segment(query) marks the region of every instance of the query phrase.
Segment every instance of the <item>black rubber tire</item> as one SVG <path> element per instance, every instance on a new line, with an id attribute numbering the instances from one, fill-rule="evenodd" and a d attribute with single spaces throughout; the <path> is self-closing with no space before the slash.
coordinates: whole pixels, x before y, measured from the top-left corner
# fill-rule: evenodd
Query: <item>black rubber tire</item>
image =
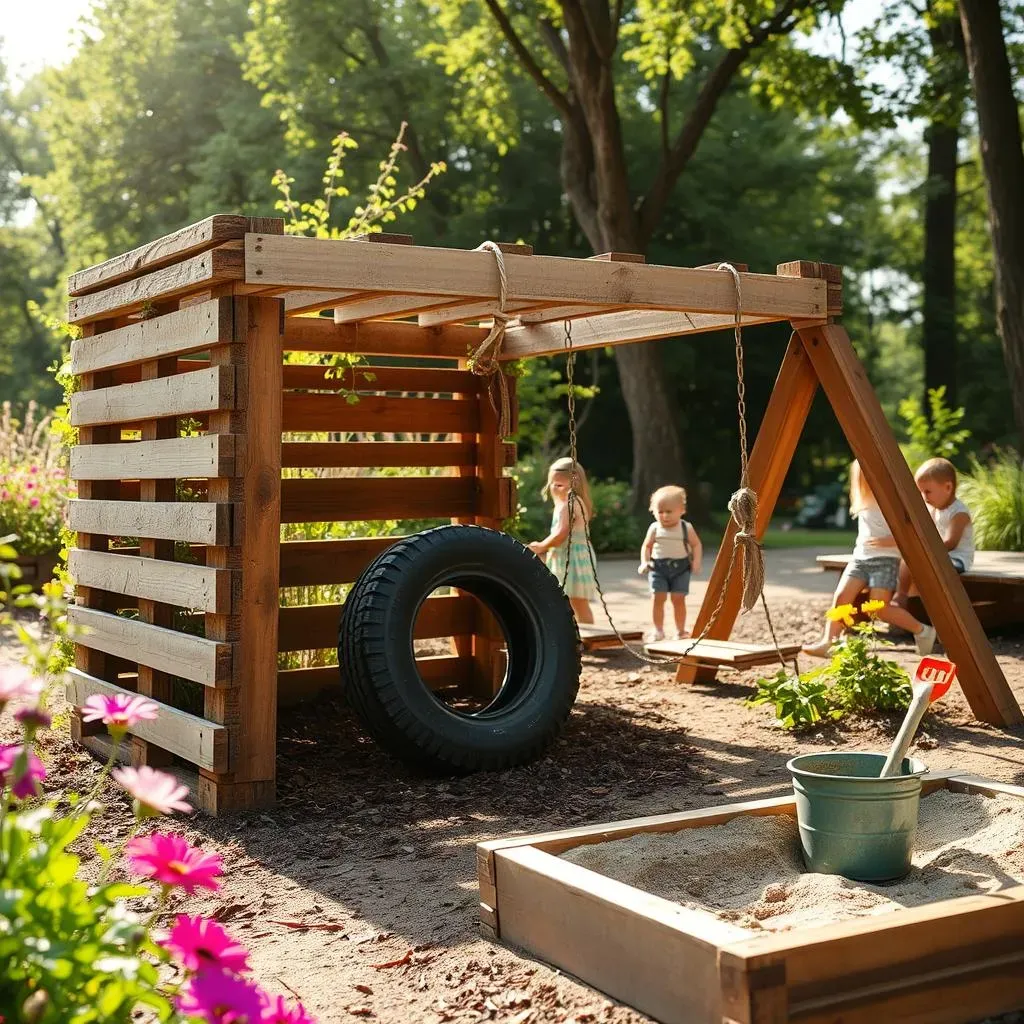
<path id="1" fill-rule="evenodd" d="M 348 594 L 341 621 L 338 652 L 347 700 L 369 732 L 389 753 L 425 769 L 461 772 L 503 769 L 535 760 L 563 728 L 578 694 L 582 647 L 571 607 L 555 577 L 527 548 L 505 534 L 478 526 L 444 526 L 405 538 L 378 556 L 367 568 Z M 452 709 L 428 689 L 414 664 L 413 629 L 421 604 L 435 589 L 449 585 L 473 594 L 488 606 L 506 634 L 509 664 L 503 686 L 491 703 L 471 716 Z"/>

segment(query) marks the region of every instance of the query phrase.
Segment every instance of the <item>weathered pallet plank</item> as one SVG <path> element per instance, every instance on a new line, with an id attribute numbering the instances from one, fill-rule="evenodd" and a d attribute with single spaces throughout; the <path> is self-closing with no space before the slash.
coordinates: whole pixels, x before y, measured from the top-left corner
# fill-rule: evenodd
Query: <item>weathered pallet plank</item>
<path id="1" fill-rule="evenodd" d="M 134 422 L 160 417 L 183 416 L 233 408 L 235 389 L 234 367 L 212 366 L 194 371 L 75 393 L 70 398 L 70 418 L 73 426 Z"/>
<path id="2" fill-rule="evenodd" d="M 137 364 L 146 361 L 207 350 L 213 346 L 227 342 L 231 335 L 231 299 L 223 296 L 100 334 L 71 341 L 70 367 L 73 374 L 82 374 Z"/>
<path id="3" fill-rule="evenodd" d="M 282 467 L 293 468 L 324 468 L 459 467 L 476 465 L 477 447 L 475 442 L 381 442 L 369 440 L 359 440 L 351 442 L 282 442 Z M 516 446 L 512 443 L 504 443 L 501 448 L 502 463 L 505 468 L 516 465 Z"/>
<path id="4" fill-rule="evenodd" d="M 70 469 L 72 480 L 112 480 L 204 478 L 230 477 L 234 475 L 235 439 L 233 435 L 203 435 L 194 437 L 73 446 L 71 452 Z"/>
<path id="5" fill-rule="evenodd" d="M 180 756 L 200 767 L 222 772 L 228 767 L 228 731 L 226 727 L 172 707 L 156 700 L 159 716 L 154 720 L 139 721 L 129 730 L 132 735 Z M 95 694 L 110 696 L 122 694 L 131 695 L 130 691 L 76 669 L 67 669 L 65 691 L 68 702 L 75 707 L 81 707 L 89 697 Z"/>
<path id="6" fill-rule="evenodd" d="M 164 628 L 79 605 L 71 605 L 68 609 L 68 622 L 84 631 L 76 636 L 76 641 L 86 647 L 211 687 L 231 685 L 233 644 L 209 640 L 190 634 Z"/>
<path id="7" fill-rule="evenodd" d="M 233 509 L 231 504 L 196 501 L 182 502 L 154 502 L 72 499 L 68 506 L 69 525 L 77 532 L 120 537 L 137 537 L 178 541 L 191 544 L 210 545 L 230 545 Z"/>
<path id="8" fill-rule="evenodd" d="M 422 394 L 476 393 L 481 387 L 481 378 L 470 371 L 432 367 L 378 366 L 370 363 L 342 369 L 333 366 L 286 364 L 282 367 L 284 388 L 326 391 L 344 390 L 365 393 L 390 392 L 408 392 Z"/>
<path id="9" fill-rule="evenodd" d="M 151 271 L 186 258 L 229 241 L 242 239 L 253 223 L 249 218 L 236 215 L 214 215 L 199 222 L 185 227 L 122 255 L 116 256 L 102 263 L 70 275 L 68 282 L 68 295 L 78 296 L 107 287 L 144 272 Z M 269 234 L 271 225 L 264 219 L 260 228 Z M 280 229 L 277 233 L 283 232 L 283 220 Z"/>
<path id="10" fill-rule="evenodd" d="M 100 291 L 69 299 L 67 321 L 76 324 L 84 324 L 100 319 L 141 310 L 146 303 L 161 299 L 169 299 L 219 283 L 242 280 L 244 276 L 244 255 L 240 250 L 224 246 L 199 254 L 183 261 Z"/>
<path id="11" fill-rule="evenodd" d="M 75 548 L 69 552 L 69 573 L 80 586 L 203 611 L 226 613 L 231 610 L 231 570 L 212 568 L 145 557 L 118 554 L 113 552 L 92 551 Z"/>

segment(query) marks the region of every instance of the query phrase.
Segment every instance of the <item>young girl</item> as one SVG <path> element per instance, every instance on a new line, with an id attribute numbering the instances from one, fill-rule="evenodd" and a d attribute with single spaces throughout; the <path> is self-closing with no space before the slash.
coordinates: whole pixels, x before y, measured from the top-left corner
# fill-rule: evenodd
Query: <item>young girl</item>
<path id="1" fill-rule="evenodd" d="M 930 654 L 936 641 L 936 629 L 918 621 L 905 609 L 890 603 L 897 587 L 900 553 L 858 464 L 855 460 L 850 466 L 850 513 L 858 518 L 858 535 L 853 555 L 841 577 L 833 598 L 833 608 L 853 604 L 866 584 L 870 600 L 884 602 L 884 607 L 876 613 L 878 618 L 913 633 L 918 654 Z M 816 643 L 803 647 L 804 652 L 812 656 L 827 657 L 842 628 L 841 619 L 828 619 L 823 637 Z"/>
<path id="2" fill-rule="evenodd" d="M 542 496 L 554 502 L 550 533 L 544 540 L 530 543 L 528 548 L 537 555 L 546 555 L 547 565 L 560 584 L 565 580 L 564 587 L 578 622 L 592 624 L 594 620 L 590 602 L 596 598 L 596 582 L 585 527 L 592 517 L 592 506 L 588 483 L 583 467 L 576 463 L 574 472 L 572 458 L 561 458 L 551 464 Z M 569 502 L 570 489 L 575 493 L 571 546 L 567 543 L 570 535 Z"/>
<path id="3" fill-rule="evenodd" d="M 664 619 L 666 599 L 671 599 L 677 639 L 682 639 L 690 635 L 686 632 L 686 603 L 691 573 L 700 573 L 702 560 L 702 545 L 696 531 L 683 517 L 686 510 L 686 491 L 677 485 L 658 488 L 651 496 L 650 509 L 655 518 L 648 531 L 642 546 L 639 573 L 647 575 L 652 598 L 652 641 L 664 640 Z"/>

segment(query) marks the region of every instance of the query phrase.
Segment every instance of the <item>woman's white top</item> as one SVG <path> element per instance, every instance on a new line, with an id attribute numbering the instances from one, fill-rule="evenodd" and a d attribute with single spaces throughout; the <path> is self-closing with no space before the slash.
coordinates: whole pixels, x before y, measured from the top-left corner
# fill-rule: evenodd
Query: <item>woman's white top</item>
<path id="1" fill-rule="evenodd" d="M 890 548 L 868 547 L 868 541 L 891 537 L 891 531 L 877 505 L 864 507 L 857 515 L 858 527 L 857 541 L 853 553 L 854 559 L 889 558 L 897 559 L 901 556 L 895 547 Z"/>
<path id="2" fill-rule="evenodd" d="M 949 550 L 950 557 L 957 559 L 963 564 L 965 571 L 971 569 L 975 555 L 975 548 L 973 532 L 973 523 L 969 522 L 962 534 L 956 548 Z M 970 516 L 969 510 L 962 500 L 955 498 L 945 509 L 930 508 L 933 519 L 941 535 L 945 535 L 954 517 L 960 513 L 965 513 Z"/>
<path id="3" fill-rule="evenodd" d="M 688 525 L 685 520 L 681 520 L 675 527 L 663 527 L 660 522 L 653 523 L 651 527 L 654 538 L 652 553 L 652 559 L 682 559 L 690 557 L 687 541 L 687 529 Z"/>

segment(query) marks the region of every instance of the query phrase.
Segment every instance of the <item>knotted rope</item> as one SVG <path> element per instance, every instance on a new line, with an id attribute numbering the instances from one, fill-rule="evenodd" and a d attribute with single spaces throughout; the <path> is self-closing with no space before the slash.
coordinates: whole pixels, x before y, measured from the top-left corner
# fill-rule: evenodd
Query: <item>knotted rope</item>
<path id="1" fill-rule="evenodd" d="M 484 241 L 476 250 L 492 252 L 496 258 L 499 281 L 498 309 L 492 313 L 492 325 L 488 334 L 468 360 L 468 368 L 476 375 L 486 379 L 488 397 L 498 420 L 497 433 L 499 437 L 507 436 L 511 428 L 511 408 L 508 384 L 505 374 L 501 370 L 499 359 L 508 322 L 512 319 L 506 312 L 508 286 L 503 254 L 499 246 L 491 241 Z M 494 391 L 494 381 L 497 379 L 499 397 L 496 402 Z"/>
<path id="2" fill-rule="evenodd" d="M 749 459 L 745 397 L 744 352 L 742 342 L 742 298 L 741 281 L 738 271 L 730 263 L 721 263 L 716 269 L 728 271 L 732 275 L 736 293 L 734 332 L 737 379 L 737 406 L 740 437 L 740 460 L 741 464 L 740 487 L 730 496 L 728 509 L 737 527 L 734 537 L 734 550 L 742 550 L 743 568 L 742 572 L 743 586 L 741 605 L 744 612 L 751 610 L 762 595 L 765 581 L 765 572 L 763 552 L 756 535 L 756 520 L 758 508 L 758 495 L 749 485 Z"/>

